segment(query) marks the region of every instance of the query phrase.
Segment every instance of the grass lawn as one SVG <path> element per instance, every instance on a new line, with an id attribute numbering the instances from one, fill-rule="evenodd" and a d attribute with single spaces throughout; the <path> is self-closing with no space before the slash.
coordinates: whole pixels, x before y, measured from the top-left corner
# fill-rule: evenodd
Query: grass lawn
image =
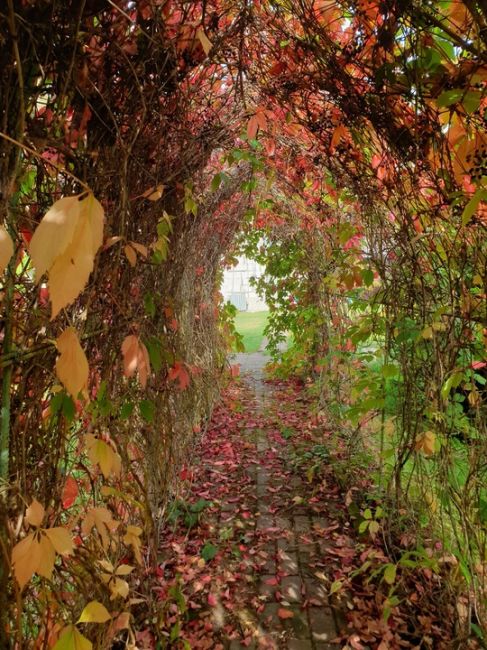
<path id="1" fill-rule="evenodd" d="M 267 321 L 268 315 L 268 311 L 263 311 L 261 312 L 238 312 L 235 318 L 235 326 L 237 331 L 242 335 L 245 348 L 245 351 L 249 353 L 258 351 L 263 339 L 263 331 Z"/>

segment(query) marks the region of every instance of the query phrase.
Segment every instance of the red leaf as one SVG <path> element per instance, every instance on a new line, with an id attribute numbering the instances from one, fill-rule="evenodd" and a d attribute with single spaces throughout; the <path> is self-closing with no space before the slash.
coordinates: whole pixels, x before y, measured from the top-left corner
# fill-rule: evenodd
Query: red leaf
<path id="1" fill-rule="evenodd" d="M 281 619 L 286 619 L 293 618 L 295 614 L 291 611 L 283 608 L 279 608 L 278 611 L 278 617 Z"/>
<path id="2" fill-rule="evenodd" d="M 64 486 L 62 497 L 62 504 L 64 509 L 67 509 L 72 506 L 75 501 L 78 494 L 78 485 L 75 479 L 72 476 L 68 477 Z"/>

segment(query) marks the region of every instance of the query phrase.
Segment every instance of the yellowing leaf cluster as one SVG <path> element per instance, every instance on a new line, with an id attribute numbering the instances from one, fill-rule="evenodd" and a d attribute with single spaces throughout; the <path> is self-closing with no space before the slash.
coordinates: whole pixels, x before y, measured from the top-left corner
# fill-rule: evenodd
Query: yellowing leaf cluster
<path id="1" fill-rule="evenodd" d="M 113 600 L 118 597 L 125 599 L 129 593 L 129 584 L 119 576 L 127 576 L 133 571 L 134 567 L 129 565 L 123 564 L 116 568 L 107 560 L 101 560 L 99 563 L 103 571 L 101 577 L 104 583 L 107 584 L 111 592 L 111 596 L 110 599 Z"/>
<path id="2" fill-rule="evenodd" d="M 98 464 L 104 477 L 107 478 L 112 474 L 118 476 L 121 470 L 121 459 L 118 453 L 114 450 L 110 444 L 101 439 L 96 437 L 92 434 L 86 434 L 85 439 L 88 455 L 93 464 Z"/>
<path id="3" fill-rule="evenodd" d="M 55 203 L 46 214 L 35 231 L 30 244 L 29 250 L 38 281 L 44 273 L 48 272 L 48 284 L 52 306 L 52 319 L 62 309 L 73 302 L 84 288 L 93 269 L 95 256 L 103 241 L 103 231 L 104 211 L 100 204 L 90 192 L 83 198 L 76 196 L 62 198 Z"/>
<path id="4" fill-rule="evenodd" d="M 65 527 L 57 527 L 44 529 L 40 527 L 44 518 L 45 512 L 43 506 L 35 499 L 26 511 L 25 521 L 37 529 L 28 535 L 13 547 L 12 554 L 12 566 L 15 577 L 22 590 L 34 573 L 50 579 L 53 571 L 56 554 L 67 555 L 72 554 L 74 546 L 70 532 Z"/>
<path id="5" fill-rule="evenodd" d="M 108 549 L 110 542 L 110 534 L 117 529 L 119 522 L 114 520 L 109 510 L 103 507 L 94 507 L 89 510 L 84 519 L 81 525 L 82 534 L 86 536 L 90 534 L 93 528 L 95 528 L 100 536 L 104 548 Z"/>

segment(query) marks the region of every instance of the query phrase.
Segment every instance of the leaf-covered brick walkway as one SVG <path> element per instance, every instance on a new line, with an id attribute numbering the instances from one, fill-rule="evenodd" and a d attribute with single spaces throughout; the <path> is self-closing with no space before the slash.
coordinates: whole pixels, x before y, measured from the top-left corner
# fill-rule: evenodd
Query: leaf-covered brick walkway
<path id="1" fill-rule="evenodd" d="M 347 549 L 350 539 L 341 533 L 335 515 L 338 511 L 338 489 L 332 485 L 310 482 L 309 463 L 301 465 L 304 453 L 314 447 L 313 435 L 318 434 L 307 403 L 293 384 L 267 385 L 261 380 L 260 361 L 256 357 L 255 366 L 230 388 L 214 414 L 208 430 L 203 437 L 194 465 L 183 470 L 182 477 L 186 484 L 185 492 L 173 513 L 174 528 L 162 540 L 161 595 L 171 601 L 167 616 L 173 631 L 168 647 L 184 647 L 185 641 L 193 648 L 289 648 L 297 650 L 325 650 L 341 647 L 331 642 L 339 637 L 341 616 L 331 605 L 328 595 L 334 579 L 333 572 L 353 550 Z"/>

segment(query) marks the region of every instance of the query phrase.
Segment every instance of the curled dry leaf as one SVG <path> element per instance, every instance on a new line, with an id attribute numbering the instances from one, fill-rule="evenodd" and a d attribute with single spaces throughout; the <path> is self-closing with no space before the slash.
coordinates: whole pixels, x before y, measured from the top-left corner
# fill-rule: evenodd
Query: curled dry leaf
<path id="1" fill-rule="evenodd" d="M 3 273 L 9 262 L 14 252 L 14 246 L 11 238 L 4 226 L 0 226 L 0 275 Z"/>
<path id="2" fill-rule="evenodd" d="M 103 231 L 104 211 L 100 204 L 91 193 L 80 200 L 79 196 L 66 197 L 56 202 L 46 214 L 35 231 L 29 246 L 29 250 L 38 282 L 44 273 L 48 272 L 48 284 L 52 307 L 52 319 L 62 309 L 73 302 L 84 288 L 93 269 L 95 256 L 103 241 Z"/>
<path id="3" fill-rule="evenodd" d="M 144 389 L 147 384 L 147 380 L 150 373 L 150 361 L 148 352 L 146 346 L 134 335 L 129 335 L 124 340 L 122 344 L 122 350 L 124 366 L 124 373 L 126 377 L 131 378 L 137 371 L 141 385 Z"/>
<path id="4" fill-rule="evenodd" d="M 76 330 L 70 326 L 61 334 L 56 341 L 56 345 L 60 355 L 56 362 L 56 374 L 60 381 L 71 396 L 75 399 L 80 393 L 88 398 L 88 390 L 87 392 L 89 369 L 88 362 L 84 352 L 80 344 Z"/>

